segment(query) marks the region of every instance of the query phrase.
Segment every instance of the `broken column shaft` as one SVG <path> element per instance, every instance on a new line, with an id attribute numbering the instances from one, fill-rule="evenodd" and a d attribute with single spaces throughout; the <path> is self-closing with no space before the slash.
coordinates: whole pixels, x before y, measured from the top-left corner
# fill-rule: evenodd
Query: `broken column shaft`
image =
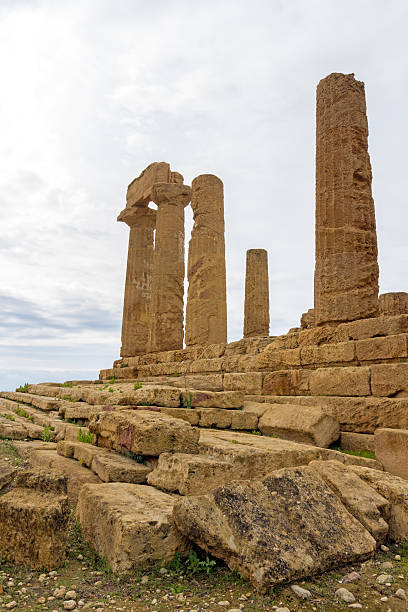
<path id="1" fill-rule="evenodd" d="M 189 283 L 186 313 L 186 346 L 192 346 L 227 342 L 226 276 L 225 253 L 225 236 L 223 183 L 219 178 L 213 175 L 207 174 L 199 176 L 192 181 L 192 196 L 191 203 L 194 215 L 194 224 L 189 245 L 188 262 L 188 279 Z"/>
<path id="2" fill-rule="evenodd" d="M 156 212 L 146 206 L 133 206 L 122 211 L 118 217 L 118 221 L 124 221 L 130 228 L 124 302 L 122 324 L 122 344 L 120 353 L 122 357 L 134 356 L 146 353 L 148 349 L 150 322 L 150 309 L 153 255 L 153 234 L 155 226 Z"/>
<path id="3" fill-rule="evenodd" d="M 151 309 L 151 331 L 150 352 L 179 349 L 183 347 L 183 321 L 184 317 L 183 306 L 185 265 L 184 260 L 184 208 L 189 203 L 191 196 L 191 187 L 178 183 L 159 183 L 153 186 L 151 200 L 157 204 L 156 233 L 153 266 Z"/>
<path id="4" fill-rule="evenodd" d="M 371 189 L 372 175 L 367 143 L 368 133 L 364 87 L 363 83 L 355 80 L 353 75 L 334 73 L 322 80 L 317 87 L 316 130 L 316 254 L 315 277 L 315 325 L 321 325 L 378 316 L 378 278 L 377 241 L 374 205 Z"/>
<path id="5" fill-rule="evenodd" d="M 269 336 L 269 291 L 268 268 L 268 258 L 267 251 L 263 249 L 251 249 L 247 251 L 246 258 L 245 304 L 244 309 L 244 337 Z"/>

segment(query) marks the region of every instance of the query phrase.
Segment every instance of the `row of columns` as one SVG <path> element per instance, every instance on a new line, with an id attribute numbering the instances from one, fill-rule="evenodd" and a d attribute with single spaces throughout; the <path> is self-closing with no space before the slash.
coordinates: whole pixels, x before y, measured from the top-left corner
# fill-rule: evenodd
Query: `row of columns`
<path id="1" fill-rule="evenodd" d="M 194 217 L 194 224 L 189 245 L 187 275 L 189 284 L 187 298 L 185 340 L 187 347 L 227 342 L 225 239 L 223 183 L 218 177 L 206 174 L 193 179 L 191 188 L 179 182 L 169 183 L 154 183 L 148 198 L 157 205 L 157 210 L 149 209 L 147 200 L 128 206 L 120 213 L 118 220 L 126 223 L 130 228 L 123 315 L 121 356 L 126 357 L 152 352 L 183 348 L 184 326 L 184 277 L 185 267 L 184 254 L 185 248 L 184 209 L 191 201 Z M 263 336 L 269 334 L 269 305 L 267 251 L 254 249 L 247 252 L 244 330 L 244 337 Z"/>

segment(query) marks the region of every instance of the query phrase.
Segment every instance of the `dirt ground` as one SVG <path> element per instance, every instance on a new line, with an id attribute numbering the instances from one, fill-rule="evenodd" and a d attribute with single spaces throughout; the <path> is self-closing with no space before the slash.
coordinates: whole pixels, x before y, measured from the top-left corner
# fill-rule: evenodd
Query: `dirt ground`
<path id="1" fill-rule="evenodd" d="M 76 609 L 104 611 L 209 612 L 257 612 L 285 608 L 292 612 L 300 610 L 332 612 L 347 609 L 351 605 L 337 600 L 334 592 L 341 587 L 347 588 L 355 597 L 353 607 L 376 612 L 400 612 L 408 610 L 408 547 L 395 544 L 389 545 L 389 550 L 379 550 L 374 558 L 362 564 L 345 567 L 296 583 L 312 593 L 307 600 L 301 600 L 293 593 L 288 585 L 276 587 L 265 595 L 258 594 L 251 585 L 218 561 L 209 559 L 198 550 L 194 551 L 187 560 L 177 559 L 168 567 L 135 572 L 127 576 L 115 576 L 106 565 L 82 539 L 79 527 L 72 518 L 65 566 L 53 572 L 34 571 L 0 560 L 0 610 L 33 611 Z M 0 457 L 20 467 L 24 467 L 24 463 L 8 441 L 0 441 Z M 386 574 L 392 577 L 383 586 L 376 581 L 380 574 Z M 350 582 L 342 584 L 342 579 L 354 571 L 359 575 Z M 71 606 L 75 603 L 75 608 L 63 608 L 70 591 Z M 407 600 L 401 598 L 402 593 L 396 596 L 398 589 L 405 589 Z"/>

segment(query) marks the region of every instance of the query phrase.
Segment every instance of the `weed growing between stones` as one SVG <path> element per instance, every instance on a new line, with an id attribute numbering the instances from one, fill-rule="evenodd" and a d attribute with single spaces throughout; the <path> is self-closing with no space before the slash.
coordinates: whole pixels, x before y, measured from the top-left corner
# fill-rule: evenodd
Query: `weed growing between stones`
<path id="1" fill-rule="evenodd" d="M 46 442 L 50 442 L 53 440 L 54 436 L 53 431 L 54 431 L 54 427 L 45 425 L 43 431 L 41 435 L 41 439 Z"/>
<path id="2" fill-rule="evenodd" d="M 15 421 L 15 420 L 14 416 L 10 414 L 6 414 L 5 417 L 7 419 L 11 421 Z"/>
<path id="3" fill-rule="evenodd" d="M 142 388 L 142 383 L 138 381 L 138 383 L 137 381 L 134 385 L 134 389 L 135 391 L 141 388 Z"/>
<path id="4" fill-rule="evenodd" d="M 81 442 L 90 444 L 94 444 L 94 435 L 90 432 L 84 432 L 81 427 L 80 429 L 79 427 L 78 434 L 78 441 Z"/>
<path id="5" fill-rule="evenodd" d="M 26 383 L 22 386 L 18 386 L 20 387 L 16 388 L 16 392 L 28 393 L 28 391 L 29 383 Z"/>
<path id="6" fill-rule="evenodd" d="M 370 459 L 375 459 L 375 453 L 370 451 L 362 450 L 347 450 L 343 449 L 338 446 L 330 446 L 331 449 L 334 450 L 347 454 L 355 456 L 362 457 Z"/>
<path id="7" fill-rule="evenodd" d="M 131 451 L 127 451 L 126 454 L 127 457 L 139 463 L 143 464 L 144 463 L 144 459 L 143 455 L 137 454 Z"/>
<path id="8" fill-rule="evenodd" d="M 65 387 L 72 388 L 73 386 L 73 384 L 69 382 L 65 382 L 60 386 Z"/>

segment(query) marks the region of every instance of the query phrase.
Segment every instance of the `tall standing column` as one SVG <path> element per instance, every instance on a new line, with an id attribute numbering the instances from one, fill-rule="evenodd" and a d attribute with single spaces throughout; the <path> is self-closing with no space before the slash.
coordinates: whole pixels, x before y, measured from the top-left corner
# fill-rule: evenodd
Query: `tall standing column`
<path id="1" fill-rule="evenodd" d="M 191 196 L 191 187 L 178 183 L 160 183 L 153 186 L 151 198 L 158 206 L 156 222 L 156 234 L 153 264 L 151 313 L 151 339 L 150 350 L 154 352 L 179 349 L 183 347 L 184 293 L 184 279 L 185 271 L 184 252 L 185 248 L 184 239 L 185 234 L 184 225 L 184 208 L 189 203 Z"/>
<path id="2" fill-rule="evenodd" d="M 226 277 L 225 252 L 225 236 L 223 184 L 215 175 L 199 175 L 192 183 L 192 198 L 191 203 L 194 215 L 194 224 L 189 245 L 188 264 L 188 278 L 189 282 L 186 315 L 186 345 L 190 346 L 217 343 L 225 343 L 227 338 Z"/>
<path id="3" fill-rule="evenodd" d="M 269 290 L 268 267 L 268 258 L 267 251 L 263 249 L 251 249 L 247 251 L 246 258 L 245 304 L 244 309 L 244 337 L 269 336 Z"/>
<path id="4" fill-rule="evenodd" d="M 321 81 L 317 88 L 316 129 L 316 254 L 315 277 L 315 325 L 321 325 L 378 316 L 378 282 L 377 241 L 374 204 L 371 189 L 372 175 L 367 141 L 368 137 L 364 83 L 355 80 L 353 74 L 333 73 Z"/>
<path id="5" fill-rule="evenodd" d="M 123 210 L 118 217 L 118 221 L 124 221 L 130 228 L 128 254 L 121 336 L 122 342 L 120 355 L 124 357 L 139 355 L 147 352 L 150 328 L 150 309 L 154 239 L 153 234 L 155 227 L 156 211 L 144 206 L 135 206 Z"/>

